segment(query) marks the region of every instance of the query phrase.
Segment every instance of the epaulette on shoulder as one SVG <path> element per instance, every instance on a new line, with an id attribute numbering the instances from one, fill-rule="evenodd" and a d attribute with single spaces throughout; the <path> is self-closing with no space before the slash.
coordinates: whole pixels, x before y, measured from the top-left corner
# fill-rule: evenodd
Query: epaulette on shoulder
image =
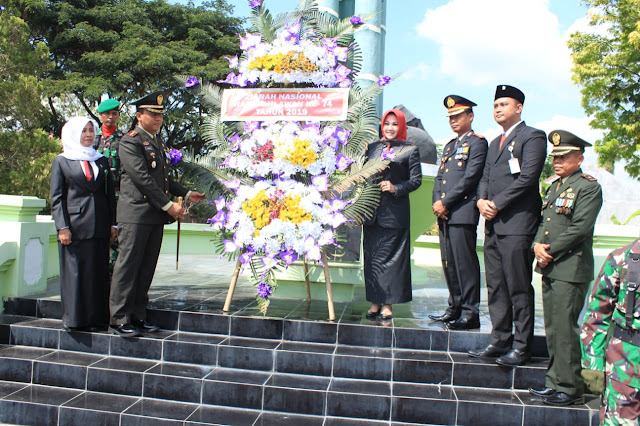
<path id="1" fill-rule="evenodd" d="M 583 172 L 582 177 L 591 182 L 594 182 L 598 180 L 594 177 L 590 175 L 584 173 Z"/>
<path id="2" fill-rule="evenodd" d="M 472 136 L 473 135 L 477 137 L 483 139 L 487 139 L 482 135 L 475 133 L 477 132 L 472 132 Z"/>
<path id="3" fill-rule="evenodd" d="M 134 137 L 138 135 L 138 133 L 135 129 L 133 130 L 132 130 L 127 133 L 126 132 L 126 136 Z"/>

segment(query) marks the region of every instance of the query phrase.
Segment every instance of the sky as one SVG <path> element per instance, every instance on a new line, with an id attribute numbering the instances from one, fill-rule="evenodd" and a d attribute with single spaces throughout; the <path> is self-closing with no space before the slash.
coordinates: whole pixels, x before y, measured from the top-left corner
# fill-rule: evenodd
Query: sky
<path id="1" fill-rule="evenodd" d="M 601 137 L 601 132 L 589 128 L 589 120 L 581 106 L 580 88 L 572 83 L 570 52 L 566 43 L 572 32 L 587 29 L 587 8 L 578 0 L 405 0 L 392 2 L 387 0 L 385 75 L 402 75 L 385 88 L 382 105 L 385 110 L 401 103 L 421 119 L 425 128 L 439 145 L 445 143 L 454 136 L 449 126 L 443 101 L 446 96 L 455 94 L 468 98 L 479 105 L 475 108 L 474 130 L 491 140 L 502 131 L 493 118 L 492 106 L 496 85 L 507 84 L 520 88 L 526 96 L 522 118 L 530 125 L 549 132 L 558 128 L 568 130 L 592 142 Z M 296 9 L 298 0 L 264 0 L 267 7 L 274 13 Z M 235 7 L 234 16 L 245 17 L 250 14 L 247 0 L 226 0 Z"/>

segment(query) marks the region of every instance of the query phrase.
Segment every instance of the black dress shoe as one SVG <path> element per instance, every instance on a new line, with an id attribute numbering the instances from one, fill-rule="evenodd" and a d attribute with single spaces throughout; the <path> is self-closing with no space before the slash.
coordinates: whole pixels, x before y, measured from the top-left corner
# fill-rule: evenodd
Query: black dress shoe
<path id="1" fill-rule="evenodd" d="M 489 344 L 486 348 L 468 351 L 468 354 L 473 357 L 484 358 L 496 358 L 501 356 L 509 352 L 511 348 L 506 348 L 493 345 Z"/>
<path id="2" fill-rule="evenodd" d="M 460 318 L 460 313 L 456 313 L 448 312 L 448 311 L 440 315 L 428 315 L 429 318 L 435 321 L 439 321 L 446 322 L 454 321 Z"/>
<path id="3" fill-rule="evenodd" d="M 454 330 L 463 330 L 476 329 L 480 328 L 480 323 L 479 318 L 475 317 L 469 318 L 460 318 L 454 321 L 446 323 L 448 328 Z"/>
<path id="4" fill-rule="evenodd" d="M 548 397 L 556 393 L 556 390 L 552 388 L 548 387 L 547 387 L 543 389 L 535 389 L 531 387 L 528 388 L 529 393 L 535 396 L 542 397 Z"/>
<path id="5" fill-rule="evenodd" d="M 543 398 L 543 403 L 548 405 L 559 406 L 566 406 L 576 404 L 585 404 L 584 396 L 572 396 L 562 392 L 557 392 L 552 395 Z"/>
<path id="6" fill-rule="evenodd" d="M 133 321 L 132 324 L 136 327 L 142 332 L 146 332 L 151 333 L 159 331 L 159 327 L 148 323 L 144 320 L 139 320 L 137 321 Z"/>
<path id="7" fill-rule="evenodd" d="M 123 324 L 121 325 L 111 325 L 110 329 L 112 333 L 124 337 L 134 337 L 141 336 L 141 332 L 139 331 L 137 327 L 132 324 Z"/>
<path id="8" fill-rule="evenodd" d="M 496 363 L 507 366 L 520 366 L 525 364 L 532 358 L 529 352 L 524 351 L 517 349 L 511 349 L 507 354 L 500 357 L 496 359 Z"/>

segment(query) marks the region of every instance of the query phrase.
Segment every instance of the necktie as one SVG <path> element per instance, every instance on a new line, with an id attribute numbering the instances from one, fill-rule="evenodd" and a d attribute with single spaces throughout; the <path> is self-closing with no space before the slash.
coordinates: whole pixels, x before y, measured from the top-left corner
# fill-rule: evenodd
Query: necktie
<path id="1" fill-rule="evenodd" d="M 505 142 L 507 136 L 505 135 L 507 134 L 503 134 L 500 140 L 499 150 L 502 150 L 504 142 Z"/>
<path id="2" fill-rule="evenodd" d="M 84 160 L 83 162 L 83 166 L 85 177 L 87 181 L 91 181 L 93 178 L 93 172 L 91 166 L 90 166 L 88 161 Z"/>

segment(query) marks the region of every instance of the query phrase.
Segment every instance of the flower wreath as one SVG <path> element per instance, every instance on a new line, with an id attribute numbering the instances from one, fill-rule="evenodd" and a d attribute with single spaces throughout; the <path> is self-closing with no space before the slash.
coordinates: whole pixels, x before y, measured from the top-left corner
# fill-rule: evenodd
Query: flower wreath
<path id="1" fill-rule="evenodd" d="M 381 75 L 377 83 L 364 88 L 354 81 L 360 68 L 360 52 L 353 35 L 368 17 L 353 17 L 342 20 L 320 13 L 312 2 L 302 9 L 272 17 L 260 0 L 251 0 L 253 29 L 239 36 L 242 55 L 228 59 L 231 71 L 218 85 L 202 83 L 195 77 L 180 77 L 189 93 L 196 95 L 209 110 L 203 126 L 203 136 L 209 149 L 207 155 L 197 158 L 187 152 L 181 164 L 184 172 L 193 178 L 210 183 L 210 193 L 221 193 L 220 197 L 211 203 L 215 213 L 209 220 L 219 252 L 251 269 L 261 313 L 266 314 L 270 298 L 277 286 L 273 269 L 287 267 L 302 256 L 309 260 L 322 262 L 325 248 L 336 246 L 342 225 L 359 225 L 372 216 L 379 202 L 380 190 L 373 182 L 373 177 L 386 167 L 391 159 L 373 159 L 365 163 L 364 158 L 368 144 L 378 138 L 378 123 L 373 100 L 392 78 Z M 222 87 L 260 87 L 281 88 L 302 87 L 349 88 L 349 112 L 346 120 L 341 122 L 296 121 L 270 121 L 224 122 L 220 116 Z"/>

